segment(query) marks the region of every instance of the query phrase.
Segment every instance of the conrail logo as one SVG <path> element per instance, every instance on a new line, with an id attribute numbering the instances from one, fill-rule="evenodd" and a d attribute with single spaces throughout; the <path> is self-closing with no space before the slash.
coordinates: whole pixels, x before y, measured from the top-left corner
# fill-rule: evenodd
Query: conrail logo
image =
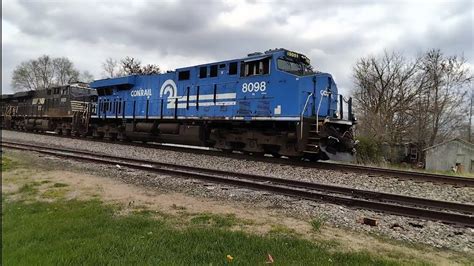
<path id="1" fill-rule="evenodd" d="M 177 98 L 177 88 L 176 83 L 171 79 L 167 79 L 162 85 L 160 91 L 160 97 L 162 97 L 166 95 L 168 95 L 168 98 Z"/>
<path id="2" fill-rule="evenodd" d="M 134 97 L 144 96 L 151 97 L 152 95 L 152 90 L 150 89 L 139 89 L 135 90 L 132 90 L 131 92 L 131 96 Z"/>

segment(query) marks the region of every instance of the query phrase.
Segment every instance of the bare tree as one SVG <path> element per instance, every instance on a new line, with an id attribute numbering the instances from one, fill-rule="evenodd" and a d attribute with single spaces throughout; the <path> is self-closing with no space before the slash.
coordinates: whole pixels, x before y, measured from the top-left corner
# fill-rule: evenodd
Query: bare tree
<path id="1" fill-rule="evenodd" d="M 63 85 L 78 80 L 79 75 L 79 71 L 75 69 L 72 62 L 68 59 L 64 57 L 62 58 L 52 58 L 46 54 L 36 59 L 23 62 L 18 65 L 13 72 L 12 83 L 13 88 L 18 91 L 27 90 L 35 90 L 45 88 L 52 86 Z"/>
<path id="2" fill-rule="evenodd" d="M 90 72 L 86 70 L 87 71 L 82 72 L 79 76 L 79 80 L 80 82 L 89 83 L 93 81 L 94 81 L 94 77 Z"/>
<path id="3" fill-rule="evenodd" d="M 407 141 L 417 143 L 420 150 L 451 137 L 461 135 L 469 120 L 469 101 L 468 92 L 472 83 L 473 79 L 465 60 L 462 56 L 446 56 L 439 50 L 431 50 L 424 53 L 413 60 L 408 60 L 398 53 L 390 53 L 385 52 L 383 56 L 362 58 L 355 64 L 354 73 L 355 86 L 354 97 L 357 107 L 360 122 L 358 126 L 358 133 L 378 142 L 386 142 L 393 144 Z"/>
<path id="4" fill-rule="evenodd" d="M 354 96 L 359 112 L 361 126 L 359 129 L 362 134 L 380 141 L 394 143 L 402 141 L 411 123 L 411 118 L 407 113 L 415 98 L 419 91 L 415 83 L 416 71 L 418 63 L 415 59 L 412 63 L 400 54 L 396 53 L 389 53 L 385 52 L 383 56 L 379 57 L 372 56 L 359 59 L 354 68 L 354 73 L 355 87 Z"/>
<path id="5" fill-rule="evenodd" d="M 109 57 L 105 61 L 102 65 L 103 70 L 104 78 L 112 78 L 117 77 L 124 76 L 124 74 L 118 61 L 114 59 Z"/>
<path id="6" fill-rule="evenodd" d="M 39 88 L 40 86 L 41 85 L 37 83 L 37 81 L 34 69 L 32 62 L 28 61 L 29 62 L 23 62 L 18 66 L 16 68 L 13 73 L 12 81 L 12 85 L 15 90 L 35 90 Z"/>
<path id="7" fill-rule="evenodd" d="M 39 88 L 46 88 L 50 86 L 50 85 L 55 82 L 53 80 L 55 75 L 55 71 L 56 69 L 54 65 L 53 59 L 52 59 L 47 55 L 43 55 L 37 59 L 32 61 L 33 69 L 35 78 Z"/>
<path id="8" fill-rule="evenodd" d="M 103 70 L 105 78 L 109 78 L 118 77 L 129 75 L 150 75 L 157 74 L 161 73 L 159 65 L 152 64 L 148 64 L 142 67 L 141 61 L 133 57 L 128 56 L 118 61 L 112 58 L 107 58 L 105 62 L 102 65 Z"/>
<path id="9" fill-rule="evenodd" d="M 434 145 L 437 140 L 443 140 L 452 135 L 468 118 L 468 108 L 470 101 L 468 90 L 473 79 L 465 60 L 462 56 L 446 56 L 439 50 L 434 49 L 425 53 L 421 59 L 420 70 L 421 74 L 426 81 L 421 95 L 423 100 L 424 110 L 428 116 L 425 120 L 425 123 L 419 129 L 428 141 L 428 145 Z"/>
<path id="10" fill-rule="evenodd" d="M 143 75 L 147 75 L 160 74 L 161 72 L 160 66 L 152 64 L 148 64 L 148 65 L 142 67 L 141 70 L 141 74 Z"/>
<path id="11" fill-rule="evenodd" d="M 61 85 L 70 83 L 74 81 L 78 81 L 79 77 L 79 71 L 75 69 L 74 70 L 73 64 L 70 60 L 64 57 L 60 58 L 54 58 L 52 61 L 52 65 L 53 69 L 54 77 L 52 77 L 56 79 L 55 83 L 58 85 Z"/>
<path id="12" fill-rule="evenodd" d="M 132 57 L 130 57 L 128 56 L 121 60 L 122 70 L 124 71 L 125 75 L 128 75 L 141 74 L 142 70 L 140 61 Z"/>

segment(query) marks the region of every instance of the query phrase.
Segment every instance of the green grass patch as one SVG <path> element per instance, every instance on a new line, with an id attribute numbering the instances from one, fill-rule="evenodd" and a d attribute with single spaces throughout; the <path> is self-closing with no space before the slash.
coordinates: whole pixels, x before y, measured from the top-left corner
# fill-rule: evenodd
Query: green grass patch
<path id="1" fill-rule="evenodd" d="M 54 183 L 53 187 L 57 188 L 66 187 L 68 186 L 68 184 L 60 183 Z"/>
<path id="2" fill-rule="evenodd" d="M 345 265 L 397 265 L 396 260 L 390 260 L 358 252 L 354 253 L 333 252 L 321 245 L 294 237 L 266 236 L 259 236 L 226 229 L 234 223 L 235 217 L 229 216 L 215 216 L 209 213 L 192 217 L 195 224 L 207 223 L 208 227 L 192 226 L 181 229 L 174 228 L 167 219 L 155 219 L 146 215 L 132 213 L 128 215 L 120 216 L 115 215 L 116 208 L 104 205 L 98 201 L 61 201 L 51 202 L 36 202 L 29 204 L 21 202 L 2 201 L 3 212 L 2 265 L 75 265 L 79 264 L 94 265 L 127 265 L 131 264 L 140 265 L 156 264 L 161 265 L 226 265 L 226 256 L 231 255 L 235 264 L 255 265 L 264 264 L 268 253 L 272 255 L 278 265 L 326 265 L 330 264 Z"/>
<path id="3" fill-rule="evenodd" d="M 17 163 L 8 157 L 4 155 L 2 155 L 1 160 L 1 170 L 2 172 L 10 170 L 14 168 L 17 164 Z"/>
<path id="4" fill-rule="evenodd" d="M 292 236 L 297 236 L 297 234 L 295 230 L 287 227 L 283 225 L 277 224 L 276 225 L 272 225 L 270 232 L 269 230 L 269 235 L 274 236 L 281 236 L 285 237 Z"/>
<path id="5" fill-rule="evenodd" d="M 30 195 L 34 195 L 37 194 L 38 190 L 37 186 L 40 184 L 36 182 L 31 182 L 33 183 L 29 183 L 22 185 L 18 191 L 18 193 L 30 196 Z"/>
<path id="6" fill-rule="evenodd" d="M 213 214 L 207 213 L 202 213 L 204 214 L 199 214 L 190 219 L 191 224 L 198 225 L 210 226 L 220 228 L 228 228 L 238 224 L 238 221 L 234 214 L 222 215 Z"/>
<path id="7" fill-rule="evenodd" d="M 47 190 L 40 195 L 44 198 L 53 199 L 63 199 L 68 191 L 63 189 L 49 189 Z"/>

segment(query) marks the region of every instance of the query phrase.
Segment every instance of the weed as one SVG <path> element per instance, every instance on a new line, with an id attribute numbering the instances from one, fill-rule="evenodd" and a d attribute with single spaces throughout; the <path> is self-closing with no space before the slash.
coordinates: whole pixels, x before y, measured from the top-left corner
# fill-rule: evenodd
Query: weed
<path id="1" fill-rule="evenodd" d="M 68 185 L 69 184 L 59 183 L 55 183 L 53 186 L 53 187 L 58 188 L 63 187 L 67 187 Z"/>
<path id="2" fill-rule="evenodd" d="M 171 208 L 175 210 L 186 210 L 186 207 L 177 205 L 176 204 L 172 204 Z"/>
<path id="3" fill-rule="evenodd" d="M 325 222 L 325 218 L 319 217 L 310 221 L 310 225 L 312 226 L 313 231 L 318 232 L 320 232 L 321 228 L 324 224 Z"/>

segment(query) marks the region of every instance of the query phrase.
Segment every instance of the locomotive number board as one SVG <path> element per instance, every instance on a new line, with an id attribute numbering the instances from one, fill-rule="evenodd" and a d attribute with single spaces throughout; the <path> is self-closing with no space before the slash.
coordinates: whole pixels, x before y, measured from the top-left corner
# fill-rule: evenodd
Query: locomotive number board
<path id="1" fill-rule="evenodd" d="M 310 59 L 305 56 L 306 55 L 299 54 L 295 52 L 289 51 L 287 51 L 286 54 L 287 57 L 293 58 L 299 61 L 303 62 L 307 64 L 310 64 Z"/>

